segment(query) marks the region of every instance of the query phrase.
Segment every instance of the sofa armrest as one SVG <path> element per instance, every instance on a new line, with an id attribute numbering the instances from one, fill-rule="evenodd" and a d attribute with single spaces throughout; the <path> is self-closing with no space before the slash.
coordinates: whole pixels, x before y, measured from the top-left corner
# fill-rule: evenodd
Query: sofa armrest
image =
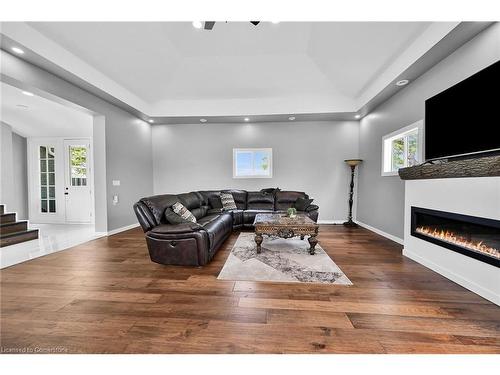
<path id="1" fill-rule="evenodd" d="M 319 209 L 319 206 L 313 204 L 309 205 L 307 208 L 306 206 L 305 212 L 309 212 L 314 211 Z"/>
<path id="2" fill-rule="evenodd" d="M 148 233 L 158 235 L 169 235 L 189 233 L 198 231 L 203 230 L 202 226 L 196 223 L 186 222 L 187 223 L 173 224 L 175 225 L 169 224 L 162 224 L 155 227 Z"/>

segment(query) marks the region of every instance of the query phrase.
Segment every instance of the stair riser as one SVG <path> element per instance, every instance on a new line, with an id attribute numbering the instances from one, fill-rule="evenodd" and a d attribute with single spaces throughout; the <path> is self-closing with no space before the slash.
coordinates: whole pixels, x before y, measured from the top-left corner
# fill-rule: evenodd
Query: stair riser
<path id="1" fill-rule="evenodd" d="M 0 205 L 0 215 L 4 214 L 5 210 L 5 209 L 4 205 Z"/>
<path id="2" fill-rule="evenodd" d="M 1 214 L 0 219 L 0 224 L 15 222 L 16 220 L 16 214 L 14 213 L 10 213 L 6 214 Z"/>
<path id="3" fill-rule="evenodd" d="M 0 238 L 0 247 L 5 247 L 11 245 L 36 239 L 38 238 L 38 231 L 31 231 L 33 232 L 28 232 L 19 235 L 6 238 Z"/>
<path id="4" fill-rule="evenodd" d="M 14 224 L 4 225 L 0 226 L 0 236 L 3 235 L 17 232 L 26 231 L 27 229 L 27 222 L 20 222 Z"/>

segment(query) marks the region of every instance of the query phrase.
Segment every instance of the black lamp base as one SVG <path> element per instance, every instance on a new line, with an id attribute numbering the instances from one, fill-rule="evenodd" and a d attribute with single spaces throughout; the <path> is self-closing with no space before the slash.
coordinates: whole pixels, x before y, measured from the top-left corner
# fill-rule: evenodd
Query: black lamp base
<path id="1" fill-rule="evenodd" d="M 351 220 L 347 221 L 342 224 L 347 227 L 356 227 L 360 226 Z"/>

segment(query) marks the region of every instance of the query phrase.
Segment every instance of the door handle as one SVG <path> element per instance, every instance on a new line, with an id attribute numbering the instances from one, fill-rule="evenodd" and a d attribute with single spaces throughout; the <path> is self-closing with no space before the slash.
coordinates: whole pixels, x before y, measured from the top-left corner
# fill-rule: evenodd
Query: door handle
<path id="1" fill-rule="evenodd" d="M 69 193 L 67 192 L 65 192 L 64 195 L 69 195 Z"/>

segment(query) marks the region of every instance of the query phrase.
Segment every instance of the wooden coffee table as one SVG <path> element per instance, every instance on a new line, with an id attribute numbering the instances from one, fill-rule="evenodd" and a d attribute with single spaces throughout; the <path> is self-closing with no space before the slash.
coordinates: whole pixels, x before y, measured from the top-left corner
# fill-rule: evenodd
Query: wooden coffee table
<path id="1" fill-rule="evenodd" d="M 303 240 L 305 236 L 309 236 L 308 240 L 310 245 L 309 254 L 314 255 L 315 251 L 315 247 L 318 242 L 317 237 L 319 225 L 312 220 L 307 216 L 303 214 L 298 214 L 295 218 L 291 218 L 283 214 L 257 214 L 254 221 L 255 233 L 255 241 L 257 245 L 257 253 L 261 253 L 261 245 L 263 241 L 263 235 L 276 236 L 286 239 L 294 237 L 299 237 Z"/>

